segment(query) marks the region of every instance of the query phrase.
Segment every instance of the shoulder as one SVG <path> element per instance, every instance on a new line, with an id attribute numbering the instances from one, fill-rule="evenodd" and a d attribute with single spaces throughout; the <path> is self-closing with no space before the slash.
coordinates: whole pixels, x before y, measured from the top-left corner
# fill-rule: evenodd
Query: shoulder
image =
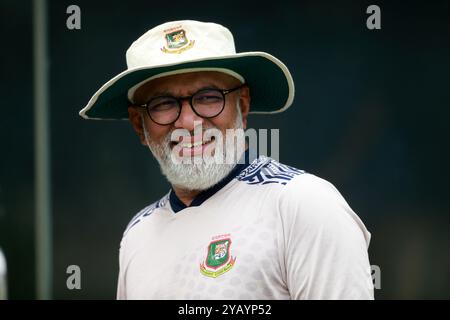
<path id="1" fill-rule="evenodd" d="M 288 197 L 292 197 L 293 199 L 306 201 L 307 200 L 312 201 L 320 199 L 339 199 L 343 198 L 341 194 L 335 186 L 331 182 L 311 173 L 304 172 L 303 175 L 293 180 L 285 189 L 284 196 L 288 198 Z"/>
<path id="2" fill-rule="evenodd" d="M 149 205 L 140 210 L 130 221 L 125 229 L 123 236 L 125 236 L 133 227 L 144 219 L 148 217 L 153 213 L 159 208 L 165 206 L 168 201 L 170 192 L 165 195 L 165 196 Z"/>
<path id="3" fill-rule="evenodd" d="M 249 188 L 264 195 L 266 201 L 270 201 L 276 208 L 275 210 L 283 222 L 286 231 L 290 231 L 294 233 L 313 234 L 324 233 L 330 235 L 341 236 L 347 232 L 364 236 L 365 241 L 368 246 L 370 239 L 370 234 L 361 220 L 335 186 L 330 182 L 315 175 L 265 156 L 261 156 L 256 159 L 237 176 L 237 180 L 253 187 Z M 264 188 L 265 192 L 261 193 Z"/>
<path id="4" fill-rule="evenodd" d="M 249 185 L 272 185 L 285 186 L 279 190 L 286 197 L 292 196 L 298 200 L 298 195 L 304 195 L 306 198 L 312 194 L 321 196 L 330 195 L 340 195 L 336 188 L 328 181 L 306 171 L 280 162 L 269 157 L 264 156 L 260 156 L 244 169 L 240 173 L 236 179 Z"/>
<path id="5" fill-rule="evenodd" d="M 368 247 L 371 236 L 359 216 L 355 213 L 346 200 L 336 187 L 331 182 L 312 174 L 306 173 L 301 176 L 297 177 L 280 192 L 279 203 L 280 212 L 284 219 L 291 224 L 297 224 L 310 231 L 325 232 L 330 235 L 333 234 L 344 236 L 345 232 L 355 232 L 363 236 Z"/>
<path id="6" fill-rule="evenodd" d="M 259 156 L 237 176 L 237 180 L 244 182 L 250 185 L 266 185 L 271 184 L 286 185 L 295 177 L 304 174 L 305 171 L 281 163 L 271 158 L 264 156 Z"/>
<path id="7" fill-rule="evenodd" d="M 264 156 L 260 156 L 244 169 L 240 173 L 236 179 L 249 185 L 274 186 L 270 189 L 278 190 L 279 199 L 285 203 L 295 205 L 319 204 L 325 200 L 326 204 L 345 201 L 342 196 L 334 185 L 328 181 L 315 175 L 289 165 L 281 163 L 274 159 Z"/>

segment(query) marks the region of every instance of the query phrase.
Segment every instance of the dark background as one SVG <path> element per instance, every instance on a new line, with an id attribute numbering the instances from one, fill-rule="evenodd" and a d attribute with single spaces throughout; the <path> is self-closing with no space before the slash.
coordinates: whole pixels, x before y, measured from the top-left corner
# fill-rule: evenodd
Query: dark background
<path id="1" fill-rule="evenodd" d="M 370 251 L 371 263 L 381 267 L 381 289 L 376 291 L 376 297 L 381 299 L 450 298 L 449 210 L 448 133 L 450 90 L 449 82 L 450 68 L 450 2 L 358 1 L 271 1 L 267 2 L 221 1 L 49 1 L 49 36 L 51 108 L 51 161 L 53 197 L 54 299 L 115 299 L 119 243 L 126 224 L 139 209 L 160 198 L 169 188 L 148 150 L 140 145 L 127 121 L 84 121 L 77 114 L 101 84 L 125 69 L 125 51 L 133 41 L 150 28 L 169 20 L 188 19 L 216 22 L 227 26 L 234 34 L 237 51 L 266 51 L 281 59 L 290 69 L 296 85 L 296 96 L 293 106 L 285 113 L 270 116 L 254 115 L 248 120 L 251 128 L 280 128 L 280 161 L 315 174 L 330 181 L 338 188 L 372 233 Z M 1 0 L 0 9 L 1 39 L 0 194 L 0 243 L 8 262 L 9 297 L 13 299 L 35 299 L 34 214 L 34 185 L 32 25 L 32 1 Z M 66 289 L 66 267 L 72 264 L 80 265 L 82 272 L 82 290 Z M 380 5 L 382 30 L 366 29 L 366 7 L 371 4 Z M 71 3 L 81 7 L 81 30 L 68 30 L 66 9 Z"/>

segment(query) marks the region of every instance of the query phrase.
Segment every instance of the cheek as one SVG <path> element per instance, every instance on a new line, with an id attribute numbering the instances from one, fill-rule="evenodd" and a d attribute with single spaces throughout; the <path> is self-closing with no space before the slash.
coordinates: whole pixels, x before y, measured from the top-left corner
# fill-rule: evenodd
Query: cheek
<path id="1" fill-rule="evenodd" d="M 234 127 L 235 121 L 237 115 L 236 106 L 234 105 L 226 105 L 224 109 L 220 115 L 214 118 L 208 120 L 216 127 L 222 131 L 229 129 Z"/>
<path id="2" fill-rule="evenodd" d="M 147 131 L 152 140 L 156 142 L 161 142 L 166 136 L 170 131 L 171 126 L 162 126 L 157 124 L 150 120 L 151 121 L 146 121 L 145 124 Z"/>

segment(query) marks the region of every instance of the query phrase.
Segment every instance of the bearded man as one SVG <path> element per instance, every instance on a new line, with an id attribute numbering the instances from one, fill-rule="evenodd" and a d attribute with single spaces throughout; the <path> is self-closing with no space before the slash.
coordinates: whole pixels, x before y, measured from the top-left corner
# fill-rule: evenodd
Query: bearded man
<path id="1" fill-rule="evenodd" d="M 266 52 L 250 52 L 236 53 L 232 34 L 226 27 L 213 23 L 187 20 L 168 22 L 151 29 L 134 42 L 127 51 L 127 69 L 106 83 L 91 99 L 80 115 L 87 119 L 129 119 L 142 144 L 149 148 L 171 186 L 168 193 L 139 212 L 127 226 L 121 242 L 117 299 L 373 299 L 373 288 L 368 253 L 370 235 L 363 223 L 332 184 L 316 176 L 264 156 L 259 156 L 238 138 L 247 127 L 248 114 L 282 112 L 292 104 L 294 97 L 294 83 L 288 68 L 279 60 Z"/>

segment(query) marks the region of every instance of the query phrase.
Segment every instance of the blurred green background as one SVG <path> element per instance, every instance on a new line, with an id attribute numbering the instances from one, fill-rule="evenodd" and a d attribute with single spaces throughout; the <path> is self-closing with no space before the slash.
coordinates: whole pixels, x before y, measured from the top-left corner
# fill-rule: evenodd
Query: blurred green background
<path id="1" fill-rule="evenodd" d="M 169 188 L 148 150 L 140 145 L 128 122 L 83 121 L 77 113 L 102 84 L 125 68 L 125 52 L 131 43 L 151 27 L 170 20 L 191 19 L 221 23 L 233 32 L 238 51 L 266 51 L 281 59 L 290 69 L 296 85 L 296 96 L 293 106 L 285 113 L 269 116 L 253 115 L 248 122 L 252 128 L 280 128 L 280 161 L 315 174 L 330 181 L 338 188 L 372 233 L 370 252 L 371 263 L 381 267 L 381 289 L 375 291 L 378 299 L 450 298 L 449 172 L 446 167 L 449 163 L 450 43 L 450 2 L 352 1 L 175 1 L 165 2 L 142 0 L 114 1 L 64 1 L 49 1 L 49 40 L 51 127 L 51 160 L 53 200 L 53 299 L 113 299 L 115 295 L 118 267 L 118 246 L 126 224 L 139 209 L 160 198 Z M 0 181 L 0 243 L 8 262 L 9 297 L 13 299 L 36 299 L 34 225 L 35 221 L 33 119 L 32 1 L 2 0 L 0 4 L 1 52 Z M 373 31 L 366 29 L 366 7 L 371 4 L 380 5 L 382 29 Z M 82 272 L 82 290 L 68 290 L 66 268 L 71 264 L 80 265 Z M 71 3 L 81 7 L 81 30 L 68 30 L 66 9 Z"/>

